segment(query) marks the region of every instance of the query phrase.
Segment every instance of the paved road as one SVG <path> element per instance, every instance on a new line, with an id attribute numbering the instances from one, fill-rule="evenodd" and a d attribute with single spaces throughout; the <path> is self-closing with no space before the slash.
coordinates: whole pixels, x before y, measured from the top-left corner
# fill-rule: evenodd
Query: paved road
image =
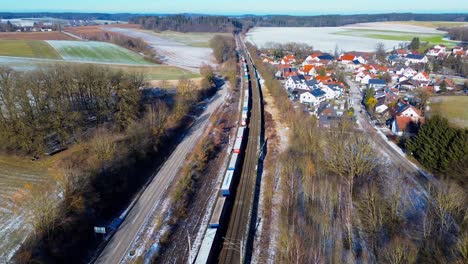
<path id="1" fill-rule="evenodd" d="M 98 258 L 95 263 L 117 264 L 122 262 L 124 258 L 132 248 L 140 230 L 145 227 L 149 218 L 158 208 L 162 202 L 167 190 L 173 183 L 188 154 L 192 151 L 197 141 L 202 135 L 209 123 L 209 119 L 214 112 L 224 101 L 228 89 L 228 82 L 217 94 L 202 115 L 196 121 L 185 137 L 173 152 L 154 177 L 152 181 L 144 191 L 128 214 L 126 218 Z"/>
<path id="2" fill-rule="evenodd" d="M 358 122 L 360 128 L 371 137 L 375 145 L 376 149 L 384 153 L 390 160 L 394 164 L 399 168 L 411 173 L 418 177 L 413 182 L 420 187 L 420 191 L 425 192 L 424 188 L 419 184 L 430 181 L 434 184 L 439 185 L 438 181 L 431 175 L 422 170 L 409 160 L 400 152 L 390 145 L 391 143 L 385 138 L 379 135 L 367 116 L 366 110 L 361 107 L 362 96 L 358 86 L 353 82 L 348 79 L 346 83 L 350 86 L 351 98 L 352 102 Z"/>

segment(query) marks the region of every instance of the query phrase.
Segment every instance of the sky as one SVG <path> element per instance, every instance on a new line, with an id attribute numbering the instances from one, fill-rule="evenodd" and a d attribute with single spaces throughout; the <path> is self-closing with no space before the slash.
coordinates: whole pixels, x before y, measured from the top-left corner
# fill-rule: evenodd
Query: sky
<path id="1" fill-rule="evenodd" d="M 0 0 L 0 11 L 7 12 L 45 11 L 58 12 L 71 11 L 75 12 L 134 13 L 159 13 L 163 14 L 182 13 L 223 14 L 229 15 L 244 14 L 278 14 L 301 15 L 334 14 L 376 13 L 391 12 L 433 13 L 447 13 L 451 12 L 468 13 L 468 0 L 445 0 L 441 1 L 429 0 L 383 0 L 379 1 L 373 0 L 296 0 L 292 1 L 280 0 L 159 0 L 42 0 Z"/>

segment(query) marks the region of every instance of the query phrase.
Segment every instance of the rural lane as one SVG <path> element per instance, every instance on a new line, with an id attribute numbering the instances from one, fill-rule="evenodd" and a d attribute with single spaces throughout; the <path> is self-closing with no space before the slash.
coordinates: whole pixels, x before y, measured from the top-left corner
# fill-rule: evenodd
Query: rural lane
<path id="1" fill-rule="evenodd" d="M 366 115 L 367 115 L 366 109 L 363 109 L 361 103 L 362 99 L 362 95 L 358 86 L 348 78 L 347 83 L 350 87 L 350 94 L 353 108 L 355 109 L 355 114 L 357 118 L 359 127 L 371 138 L 376 150 L 388 157 L 391 162 L 397 167 L 406 171 L 413 175 L 410 179 L 417 188 L 420 193 L 427 197 L 429 196 L 424 188 L 421 184 L 429 181 L 436 186 L 439 186 L 439 181 L 432 175 L 424 171 L 408 159 L 405 155 L 394 143 L 389 141 L 382 133 L 375 128 Z"/>
<path id="2" fill-rule="evenodd" d="M 115 32 L 135 38 L 140 38 L 151 46 L 161 57 L 163 62 L 195 73 L 199 73 L 199 68 L 204 65 L 208 65 L 215 66 L 214 59 L 211 48 L 194 47 L 181 43 L 162 38 L 148 33 L 133 29 L 119 28 L 107 28 L 106 26 L 105 30 Z"/>
<path id="3" fill-rule="evenodd" d="M 223 103 L 229 89 L 228 81 L 216 94 L 200 117 L 198 118 L 179 144 L 157 173 L 131 209 L 124 221 L 94 263 L 99 263 L 112 264 L 121 263 L 128 254 L 131 249 L 141 230 L 147 225 L 149 225 L 148 220 L 153 213 L 159 208 L 168 188 L 173 185 L 177 175 L 184 163 L 188 154 L 193 150 L 197 141 L 202 135 L 210 121 L 211 116 Z"/>

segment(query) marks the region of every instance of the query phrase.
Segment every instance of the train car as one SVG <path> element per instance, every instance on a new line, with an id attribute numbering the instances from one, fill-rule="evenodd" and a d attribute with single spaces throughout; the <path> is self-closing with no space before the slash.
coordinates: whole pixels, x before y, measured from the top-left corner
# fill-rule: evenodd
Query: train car
<path id="1" fill-rule="evenodd" d="M 244 127 L 247 125 L 248 113 L 248 111 L 247 110 L 243 110 L 242 113 L 241 126 Z"/>
<path id="2" fill-rule="evenodd" d="M 242 138 L 236 138 L 233 149 L 233 153 L 240 153 L 242 145 Z"/>
<path id="3" fill-rule="evenodd" d="M 247 89 L 245 89 L 244 96 L 244 101 L 248 100 L 246 101 L 248 101 L 249 97 L 249 90 Z"/>
<path id="4" fill-rule="evenodd" d="M 246 100 L 244 100 L 243 105 L 243 110 L 247 110 L 248 112 L 248 99 Z"/>
<path id="5" fill-rule="evenodd" d="M 236 138 L 243 138 L 245 132 L 245 128 L 243 127 L 239 127 Z"/>
<path id="6" fill-rule="evenodd" d="M 235 153 L 233 154 L 232 155 L 228 166 L 228 170 L 234 171 L 236 167 L 237 163 L 238 155 L 239 154 Z"/>
<path id="7" fill-rule="evenodd" d="M 233 181 L 234 170 L 227 169 L 224 179 L 222 184 L 221 191 L 222 196 L 229 196 L 231 187 L 232 179 Z M 236 155 L 238 154 L 234 154 L 232 155 Z"/>
<path id="8" fill-rule="evenodd" d="M 204 236 L 200 249 L 196 258 L 195 264 L 204 264 L 208 263 L 209 256 L 212 248 L 213 244 L 217 231 L 217 229 L 213 228 L 208 228 Z"/>
<path id="9" fill-rule="evenodd" d="M 223 213 L 224 206 L 226 198 L 223 196 L 219 197 L 218 196 L 217 201 L 214 210 L 209 223 L 209 228 L 219 228 L 220 224 L 220 220 Z"/>

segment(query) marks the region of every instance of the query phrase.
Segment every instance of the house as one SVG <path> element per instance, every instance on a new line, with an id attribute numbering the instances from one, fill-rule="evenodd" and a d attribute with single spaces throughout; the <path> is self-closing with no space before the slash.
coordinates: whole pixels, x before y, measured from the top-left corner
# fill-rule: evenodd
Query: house
<path id="1" fill-rule="evenodd" d="M 357 57 L 353 54 L 352 54 L 348 53 L 350 54 L 344 54 L 338 59 L 340 60 L 342 64 L 349 64 L 353 62 L 353 61 L 357 59 Z"/>
<path id="2" fill-rule="evenodd" d="M 316 106 L 325 101 L 326 99 L 325 94 L 326 96 L 325 92 L 319 89 L 315 89 L 311 91 L 306 91 L 301 93 L 299 97 L 300 97 L 300 102 L 303 104 L 307 104 L 311 106 Z"/>
<path id="3" fill-rule="evenodd" d="M 326 99 L 330 100 L 331 99 L 335 99 L 341 96 L 342 94 L 342 88 L 340 85 L 336 84 L 328 84 L 330 85 L 326 85 L 322 86 L 322 89 L 325 93 Z"/>
<path id="4" fill-rule="evenodd" d="M 405 65 L 416 64 L 423 63 L 427 63 L 428 61 L 428 60 L 427 56 L 423 55 L 415 54 L 409 54 L 406 56 L 406 60 Z"/>
<path id="5" fill-rule="evenodd" d="M 391 110 L 391 114 L 393 117 L 400 116 L 410 117 L 421 118 L 422 116 L 420 111 L 413 106 L 406 102 L 402 101 L 399 101 Z"/>
<path id="6" fill-rule="evenodd" d="M 402 136 L 404 132 L 415 133 L 420 124 L 422 123 L 423 119 L 416 118 L 405 116 L 398 116 L 392 121 L 391 128 L 392 133 L 398 136 Z"/>
<path id="7" fill-rule="evenodd" d="M 409 79 L 410 78 L 411 78 L 418 73 L 418 72 L 410 67 L 408 67 L 405 69 L 400 73 L 398 71 L 397 74 L 402 75 Z"/>
<path id="8" fill-rule="evenodd" d="M 374 88 L 376 90 L 382 89 L 387 85 L 386 80 L 380 79 L 370 79 L 368 82 L 368 87 L 370 88 Z"/>
<path id="9" fill-rule="evenodd" d="M 390 111 L 393 118 L 391 124 L 391 130 L 394 134 L 399 136 L 403 135 L 403 132 L 410 132 L 410 133 L 414 132 L 419 125 L 424 122 L 424 118 L 422 116 L 420 111 L 408 103 L 404 101 L 399 101 Z"/>
<path id="10" fill-rule="evenodd" d="M 441 90 L 441 85 L 444 81 L 447 90 L 451 90 L 455 89 L 456 86 L 452 79 L 446 78 L 442 78 L 438 80 L 437 80 L 434 86 L 434 91 L 437 92 Z"/>
<path id="11" fill-rule="evenodd" d="M 360 83 L 363 84 L 369 84 L 369 80 L 373 79 L 374 75 L 368 74 L 365 75 L 365 76 L 361 78 Z"/>
<path id="12" fill-rule="evenodd" d="M 281 64 L 292 64 L 296 62 L 296 59 L 294 55 L 290 54 L 285 56 L 284 56 L 282 60 L 281 59 Z"/>
<path id="13" fill-rule="evenodd" d="M 412 79 L 422 83 L 426 83 L 430 81 L 430 79 L 429 74 L 423 71 L 421 72 L 420 72 L 413 76 Z"/>
<path id="14" fill-rule="evenodd" d="M 305 82 L 305 79 L 303 75 L 297 75 L 295 76 L 289 76 L 285 84 L 285 87 L 289 90 L 299 89 L 302 87 L 302 83 Z"/>

